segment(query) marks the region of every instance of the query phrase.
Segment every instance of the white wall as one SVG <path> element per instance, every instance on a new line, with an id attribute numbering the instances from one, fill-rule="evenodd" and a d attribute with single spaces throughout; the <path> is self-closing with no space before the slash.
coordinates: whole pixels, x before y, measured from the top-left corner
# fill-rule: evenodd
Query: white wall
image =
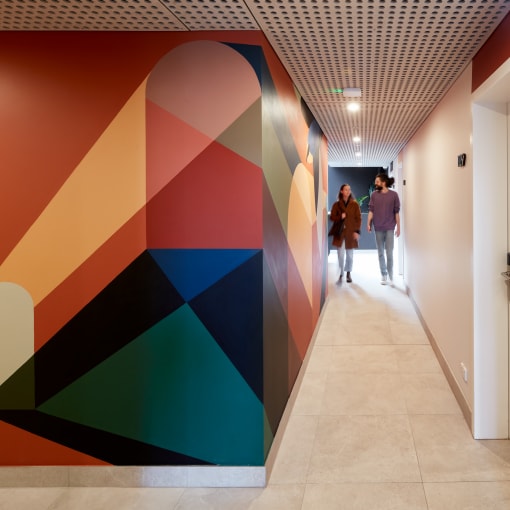
<path id="1" fill-rule="evenodd" d="M 473 191 L 471 132 L 471 66 L 469 66 L 413 137 L 403 151 L 402 179 L 406 182 L 402 188 L 403 214 L 405 218 L 404 247 L 404 280 L 419 311 L 435 341 L 469 408 L 473 407 Z M 457 167 L 457 156 L 462 153 L 467 153 L 466 167 Z M 460 362 L 465 364 L 468 370 L 468 383 L 463 380 Z"/>

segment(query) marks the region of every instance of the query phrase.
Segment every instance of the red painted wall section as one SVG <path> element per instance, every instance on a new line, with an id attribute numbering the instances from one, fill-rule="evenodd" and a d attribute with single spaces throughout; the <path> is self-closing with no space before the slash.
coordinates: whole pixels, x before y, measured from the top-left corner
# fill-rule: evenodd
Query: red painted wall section
<path id="1" fill-rule="evenodd" d="M 501 65 L 510 57 L 510 14 L 507 15 L 483 46 L 474 57 L 472 65 L 472 91 L 474 91 Z"/>
<path id="2" fill-rule="evenodd" d="M 59 466 L 74 465 L 76 466 L 109 465 L 108 463 L 58 444 L 0 421 L 1 453 L 1 464 L 7 466 L 14 466 L 33 465 L 37 466 L 47 465 L 50 458 L 52 465 Z"/>
<path id="3" fill-rule="evenodd" d="M 147 240 L 149 248 L 201 248 L 205 246 L 212 248 L 256 248 L 261 246 L 261 200 L 262 179 L 260 169 L 217 143 L 212 144 L 189 164 L 161 191 L 147 204 Z"/>

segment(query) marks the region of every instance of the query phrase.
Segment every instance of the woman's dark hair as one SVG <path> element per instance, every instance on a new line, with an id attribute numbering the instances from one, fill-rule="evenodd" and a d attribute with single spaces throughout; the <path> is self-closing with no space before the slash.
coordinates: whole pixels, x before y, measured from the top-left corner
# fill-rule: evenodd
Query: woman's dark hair
<path id="1" fill-rule="evenodd" d="M 389 177 L 386 173 L 381 173 L 377 174 L 376 178 L 378 178 L 385 183 L 387 188 L 389 188 L 394 185 L 395 180 L 393 177 Z"/>
<path id="2" fill-rule="evenodd" d="M 338 200 L 340 200 L 342 191 L 345 186 L 350 186 L 349 184 L 345 183 L 343 184 L 342 184 L 338 193 Z M 353 192 L 351 187 L 351 195 L 350 195 L 352 199 L 355 199 L 355 196 Z"/>

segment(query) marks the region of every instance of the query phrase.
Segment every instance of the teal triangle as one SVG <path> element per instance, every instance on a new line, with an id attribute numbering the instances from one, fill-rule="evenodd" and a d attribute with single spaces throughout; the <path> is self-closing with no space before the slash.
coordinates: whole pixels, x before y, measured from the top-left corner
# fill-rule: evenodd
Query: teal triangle
<path id="1" fill-rule="evenodd" d="M 190 249 L 172 250 L 149 250 L 150 254 L 185 300 L 189 301 L 253 256 L 258 250 L 252 250 L 231 249 L 225 250 L 215 249 L 194 250 Z"/>
<path id="2" fill-rule="evenodd" d="M 185 305 L 39 407 L 42 412 L 91 427 L 197 458 L 217 465 L 264 465 L 264 412 L 260 402 L 242 377 L 189 307 Z"/>

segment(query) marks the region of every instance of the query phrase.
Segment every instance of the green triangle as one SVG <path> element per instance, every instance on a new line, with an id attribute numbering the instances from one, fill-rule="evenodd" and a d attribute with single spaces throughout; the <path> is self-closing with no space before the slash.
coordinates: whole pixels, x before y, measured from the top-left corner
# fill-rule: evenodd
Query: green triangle
<path id="1" fill-rule="evenodd" d="M 218 142 L 257 166 L 262 167 L 262 126 L 261 128 L 262 110 L 261 99 L 259 98 L 228 127 L 216 140 Z"/>
<path id="2" fill-rule="evenodd" d="M 35 364 L 33 356 L 26 362 L 10 377 L 0 386 L 0 410 L 23 410 L 35 408 Z"/>
<path id="3" fill-rule="evenodd" d="M 250 388 L 190 308 L 185 305 L 45 403 L 39 409 L 46 413 L 92 427 L 221 465 L 264 465 L 264 422 L 262 405 Z"/>

